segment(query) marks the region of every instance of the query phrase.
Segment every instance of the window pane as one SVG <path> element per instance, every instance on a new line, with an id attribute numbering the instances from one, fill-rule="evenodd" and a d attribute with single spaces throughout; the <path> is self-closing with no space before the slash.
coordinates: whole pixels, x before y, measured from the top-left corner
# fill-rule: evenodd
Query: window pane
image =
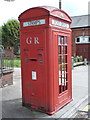
<path id="1" fill-rule="evenodd" d="M 58 72 L 59 76 L 59 79 L 58 77 L 59 81 L 59 93 L 61 93 L 65 91 L 66 89 L 67 91 L 67 83 L 68 85 L 67 76 L 67 37 L 62 36 L 58 36 L 58 66 L 59 74 Z"/>
<path id="2" fill-rule="evenodd" d="M 89 38 L 89 43 L 90 41 L 90 36 Z"/>
<path id="3" fill-rule="evenodd" d="M 80 42 L 80 38 L 77 38 L 76 42 Z"/>

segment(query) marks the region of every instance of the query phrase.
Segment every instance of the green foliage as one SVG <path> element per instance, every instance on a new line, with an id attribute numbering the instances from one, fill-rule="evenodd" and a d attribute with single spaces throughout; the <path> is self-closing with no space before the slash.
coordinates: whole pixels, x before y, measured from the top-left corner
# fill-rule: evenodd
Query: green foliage
<path id="1" fill-rule="evenodd" d="M 77 62 L 82 62 L 83 61 L 83 57 L 81 56 L 76 56 L 74 59 L 75 64 Z"/>
<path id="2" fill-rule="evenodd" d="M 79 58 L 80 63 L 82 60 L 83 62 L 83 57 L 81 55 Z"/>
<path id="3" fill-rule="evenodd" d="M 20 55 L 16 55 L 16 58 L 19 59 L 20 59 Z"/>
<path id="4" fill-rule="evenodd" d="M 1 29 L 2 35 L 2 43 L 5 48 L 8 47 L 14 47 L 14 53 L 17 54 L 19 47 L 20 44 L 19 33 L 20 28 L 19 23 L 17 20 L 13 19 L 12 20 L 8 20 L 7 23 L 5 23 L 2 27 L 2 31 Z"/>
<path id="5" fill-rule="evenodd" d="M 13 59 L 4 59 L 4 66 L 7 67 L 13 67 Z"/>
<path id="6" fill-rule="evenodd" d="M 14 62 L 14 67 L 20 67 L 21 65 L 21 60 L 19 59 L 15 59 Z"/>
<path id="7" fill-rule="evenodd" d="M 10 67 L 20 67 L 21 65 L 21 60 L 19 59 L 13 59 L 15 60 L 11 59 L 6 59 L 8 58 L 4 59 L 4 63 L 3 63 L 5 68 Z"/>

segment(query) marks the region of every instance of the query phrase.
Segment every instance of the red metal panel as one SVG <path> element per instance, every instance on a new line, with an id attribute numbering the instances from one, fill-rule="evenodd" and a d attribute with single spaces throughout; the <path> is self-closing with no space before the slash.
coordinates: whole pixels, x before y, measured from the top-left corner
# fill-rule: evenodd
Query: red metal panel
<path id="1" fill-rule="evenodd" d="M 30 32 L 24 33 L 22 35 L 23 37 L 21 43 L 22 44 L 24 45 L 21 48 L 21 54 L 23 69 L 23 75 L 24 79 L 23 82 L 24 80 L 23 87 L 24 91 L 27 91 L 24 93 L 27 93 L 26 98 L 29 102 L 29 104 L 35 105 L 38 106 L 42 105 L 41 106 L 43 107 L 45 101 L 42 99 L 44 99 L 44 94 L 45 96 L 44 92 L 45 82 L 44 78 L 46 78 L 42 76 L 44 76 L 45 69 L 44 71 L 45 61 L 45 46 L 44 46 L 45 44 L 44 31 L 41 31 L 37 32 L 32 32 L 34 33 Z M 33 73 L 34 75 L 34 76 L 32 75 Z M 43 101 L 43 104 L 42 102 Z"/>

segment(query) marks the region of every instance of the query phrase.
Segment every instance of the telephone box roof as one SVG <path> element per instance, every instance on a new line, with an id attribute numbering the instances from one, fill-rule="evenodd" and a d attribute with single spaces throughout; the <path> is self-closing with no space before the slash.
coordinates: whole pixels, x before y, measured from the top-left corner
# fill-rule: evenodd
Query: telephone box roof
<path id="1" fill-rule="evenodd" d="M 27 9 L 27 10 L 20 14 L 18 18 L 20 19 L 18 20 L 20 20 L 30 17 L 32 18 L 37 16 L 38 17 L 48 15 L 49 17 L 49 15 L 62 19 L 67 21 L 70 22 L 72 21 L 68 14 L 62 10 L 55 7 L 49 6 L 38 6 L 40 7 L 35 7 Z M 34 13 L 35 13 L 35 14 L 34 15 Z"/>

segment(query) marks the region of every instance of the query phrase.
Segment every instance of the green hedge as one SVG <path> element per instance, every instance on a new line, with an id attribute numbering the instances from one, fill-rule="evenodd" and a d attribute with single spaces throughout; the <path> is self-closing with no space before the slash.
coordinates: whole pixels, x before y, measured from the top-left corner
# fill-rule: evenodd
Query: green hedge
<path id="1" fill-rule="evenodd" d="M 21 67 L 21 60 L 19 59 L 15 59 L 14 62 L 14 67 Z"/>

